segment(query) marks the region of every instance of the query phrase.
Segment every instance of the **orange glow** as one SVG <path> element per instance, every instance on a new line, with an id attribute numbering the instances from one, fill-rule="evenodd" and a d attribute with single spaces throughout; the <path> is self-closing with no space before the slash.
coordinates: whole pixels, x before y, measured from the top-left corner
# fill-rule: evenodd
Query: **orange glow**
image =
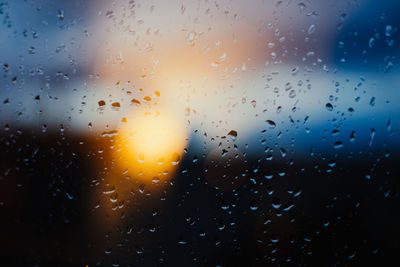
<path id="1" fill-rule="evenodd" d="M 108 95 L 122 100 L 118 118 L 111 117 L 118 114 L 114 111 L 103 111 L 101 116 L 106 117 L 113 123 L 121 120 L 120 116 L 128 121 L 120 126 L 119 133 L 114 138 L 115 143 L 114 156 L 120 173 L 147 184 L 159 184 L 168 179 L 175 173 L 188 138 L 185 121 L 196 127 L 200 126 L 209 134 L 222 135 L 241 124 L 240 117 L 230 112 L 237 99 L 242 99 L 242 94 L 253 80 L 252 71 L 264 65 L 266 60 L 265 49 L 269 39 L 265 27 L 252 19 L 246 20 L 242 19 L 232 20 L 222 17 L 213 18 L 213 27 L 200 23 L 193 24 L 189 18 L 174 15 L 176 11 L 180 14 L 180 5 L 177 10 L 170 4 L 165 4 L 165 10 L 158 16 L 150 12 L 135 10 L 137 16 L 149 23 L 145 28 L 139 27 L 132 32 L 118 26 L 111 20 L 103 21 L 103 18 L 98 18 L 103 26 L 100 35 L 105 34 L 91 47 L 96 50 L 94 59 L 93 72 L 98 74 L 99 89 L 96 93 L 104 98 Z M 207 15 L 198 15 L 206 21 L 210 19 Z M 185 120 L 180 120 L 179 114 L 186 115 Z M 119 15 L 118 11 L 114 9 L 114 14 Z M 145 115 L 146 110 L 151 113 Z M 235 180 L 234 184 L 241 184 Z"/>
<path id="2" fill-rule="evenodd" d="M 177 118 L 165 111 L 148 113 L 143 110 L 132 115 L 128 122 L 121 126 L 118 134 L 115 138 L 115 152 L 119 168 L 127 169 L 129 174 L 132 178 L 137 179 L 146 184 L 157 184 L 169 179 L 175 173 L 183 155 L 183 151 L 186 144 L 187 136 L 184 126 Z"/>

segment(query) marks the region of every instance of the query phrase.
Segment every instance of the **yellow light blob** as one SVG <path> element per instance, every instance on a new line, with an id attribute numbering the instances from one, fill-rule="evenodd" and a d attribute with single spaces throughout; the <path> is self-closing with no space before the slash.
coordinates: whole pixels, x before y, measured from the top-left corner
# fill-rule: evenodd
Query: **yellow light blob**
<path id="1" fill-rule="evenodd" d="M 146 184 L 158 184 L 168 179 L 170 179 L 177 169 L 182 157 L 183 151 L 187 141 L 187 133 L 182 122 L 168 112 L 155 112 L 151 113 L 142 111 L 134 114 L 128 119 L 128 123 L 126 123 L 120 127 L 119 134 L 115 137 L 116 157 L 119 167 L 128 171 L 131 178 L 137 179 Z"/>

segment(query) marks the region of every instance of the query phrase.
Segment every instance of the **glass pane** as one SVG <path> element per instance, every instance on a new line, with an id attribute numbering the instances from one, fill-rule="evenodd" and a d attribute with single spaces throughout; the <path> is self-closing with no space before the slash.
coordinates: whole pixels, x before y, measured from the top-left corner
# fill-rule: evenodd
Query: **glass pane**
<path id="1" fill-rule="evenodd" d="M 0 188 L 1 258 L 5 265 L 18 265 L 183 266 L 356 265 L 393 266 L 400 248 L 399 178 L 399 105 L 399 1 L 348 1 L 241 0 L 163 1 L 126 0 L 120 1 L 83 1 L 17 0 L 0 2 L 0 67 L 1 71 L 0 144 Z"/>

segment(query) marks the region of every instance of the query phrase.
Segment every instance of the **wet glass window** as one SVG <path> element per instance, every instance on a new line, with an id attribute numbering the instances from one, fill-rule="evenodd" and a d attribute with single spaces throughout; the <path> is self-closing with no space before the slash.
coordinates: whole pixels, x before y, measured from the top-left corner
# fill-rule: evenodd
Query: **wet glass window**
<path id="1" fill-rule="evenodd" d="M 400 248 L 399 118 L 400 112 L 400 26 L 398 1 L 350 0 L 327 1 L 299 0 L 201 0 L 197 1 L 91 0 L 1 0 L 0 5 L 0 199 L 0 260 L 4 265 L 141 266 L 334 266 L 358 265 L 395 266 Z"/>

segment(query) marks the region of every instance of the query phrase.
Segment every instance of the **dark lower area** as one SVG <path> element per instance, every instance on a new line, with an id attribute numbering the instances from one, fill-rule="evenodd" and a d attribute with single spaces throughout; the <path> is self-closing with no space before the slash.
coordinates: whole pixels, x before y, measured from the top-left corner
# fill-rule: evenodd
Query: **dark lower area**
<path id="1" fill-rule="evenodd" d="M 157 266 L 238 266 L 297 265 L 306 266 L 361 265 L 396 266 L 400 246 L 399 177 L 398 158 L 378 157 L 371 153 L 357 159 L 337 159 L 335 166 L 329 167 L 327 160 L 307 155 L 291 164 L 289 160 L 271 161 L 247 157 L 246 175 L 234 191 L 215 189 L 203 174 L 204 159 L 199 152 L 199 160 L 193 163 L 191 154 L 184 158 L 177 175 L 166 186 L 150 187 L 116 174 L 111 181 L 107 176 L 113 166 L 109 140 L 55 133 L 30 134 L 29 131 L 13 132 L 1 132 L 0 175 L 0 250 L 1 261 L 7 265 L 84 265 Z M 264 177 L 270 174 L 274 175 L 270 180 Z"/>

